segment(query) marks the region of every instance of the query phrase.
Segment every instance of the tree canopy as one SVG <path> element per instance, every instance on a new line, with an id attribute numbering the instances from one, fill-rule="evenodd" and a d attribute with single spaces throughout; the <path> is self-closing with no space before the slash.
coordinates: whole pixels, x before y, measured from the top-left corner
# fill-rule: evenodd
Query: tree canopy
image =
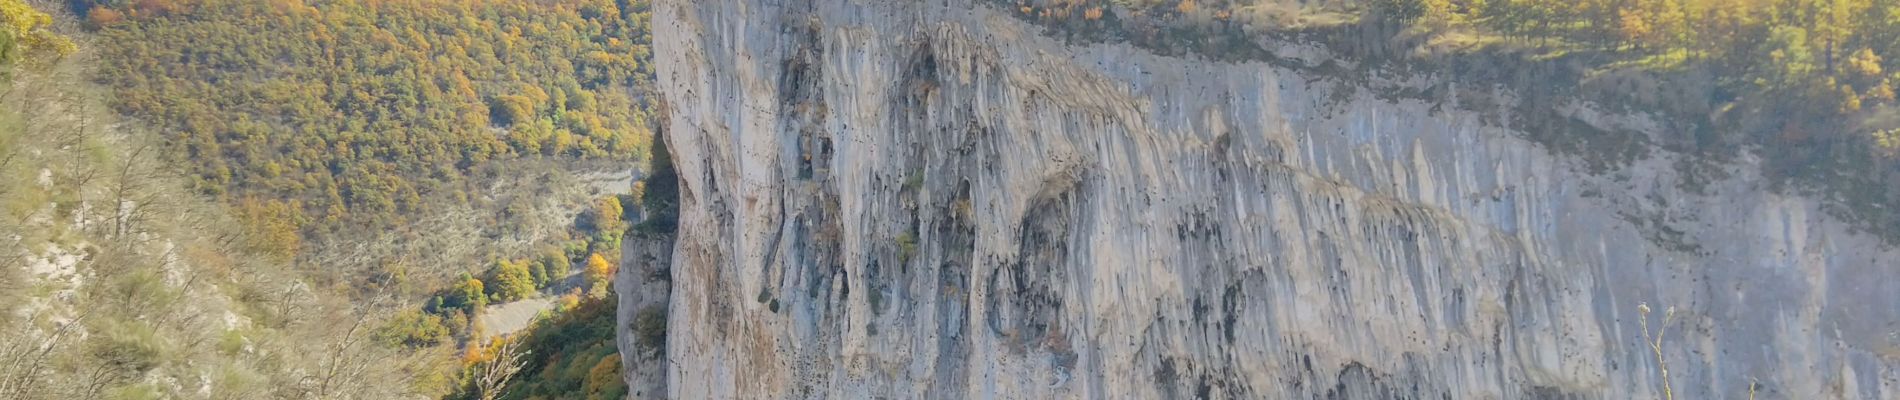
<path id="1" fill-rule="evenodd" d="M 102 81 L 114 89 L 117 108 L 159 126 L 174 154 L 196 174 L 195 185 L 201 192 L 291 206 L 269 219 L 293 222 L 305 234 L 345 226 L 388 226 L 448 202 L 478 202 L 493 161 L 527 157 L 585 160 L 635 160 L 643 157 L 651 140 L 643 96 L 649 77 L 645 3 L 607 0 L 502 1 L 402 0 L 100 0 L 81 3 L 100 35 Z"/>
<path id="2" fill-rule="evenodd" d="M 46 60 L 55 59 L 75 52 L 78 48 L 71 40 L 51 31 L 52 17 L 21 0 L 0 0 L 0 80 L 8 76 L 9 67 L 22 61 Z"/>

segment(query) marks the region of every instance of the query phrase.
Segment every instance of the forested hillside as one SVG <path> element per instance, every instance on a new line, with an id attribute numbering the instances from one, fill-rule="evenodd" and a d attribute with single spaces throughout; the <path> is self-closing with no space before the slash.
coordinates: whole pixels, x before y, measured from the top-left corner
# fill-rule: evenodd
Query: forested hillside
<path id="1" fill-rule="evenodd" d="M 1703 157 L 1679 166 L 1698 179 L 1682 182 L 1689 188 L 1720 174 L 1710 163 L 1753 153 L 1779 188 L 1813 193 L 1832 202 L 1835 212 L 1893 240 L 1900 240 L 1900 111 L 1894 100 L 1900 78 L 1900 0 L 1352 0 L 1305 2 L 1266 0 L 992 0 L 996 4 L 1073 41 L 1125 41 L 1166 54 L 1297 64 L 1261 47 L 1264 37 L 1314 44 L 1361 62 L 1321 65 L 1318 72 L 1357 82 L 1432 76 L 1470 88 L 1498 85 L 1516 92 L 1512 99 L 1485 100 L 1479 90 L 1462 90 L 1460 100 L 1471 108 L 1512 111 L 1491 122 L 1532 132 L 1555 151 L 1578 154 L 1597 168 L 1616 167 L 1649 148 L 1661 147 Z M 1574 99 L 1587 100 L 1614 112 L 1650 113 L 1663 125 L 1659 136 L 1598 130 L 1556 110 Z M 1379 93 L 1386 97 L 1448 102 L 1453 91 L 1442 85 L 1426 90 Z"/>
<path id="2" fill-rule="evenodd" d="M 0 399 L 105 399 L 412 398 L 444 392 L 453 384 L 442 370 L 449 359 L 437 349 L 413 351 L 367 339 L 374 323 L 400 303 L 390 295 L 352 297 L 331 288 L 313 286 L 281 260 L 248 250 L 263 239 L 236 228 L 228 208 L 184 189 L 187 178 L 166 165 L 149 133 L 117 117 L 104 102 L 106 91 L 88 82 L 95 54 L 51 30 L 57 18 L 34 10 L 21 0 L 0 0 L 0 37 L 33 37 L 33 41 L 0 42 L 9 76 L 0 79 L 0 263 Z"/>
<path id="3" fill-rule="evenodd" d="M 606 0 L 522 1 L 374 0 L 293 0 L 105 0 L 80 3 L 88 24 L 98 30 L 102 54 L 99 75 L 113 90 L 117 109 L 157 125 L 175 159 L 186 162 L 194 173 L 193 188 L 243 205 L 254 226 L 279 238 L 277 251 L 295 253 L 299 234 L 319 236 L 406 224 L 450 205 L 472 204 L 477 209 L 500 210 L 505 207 L 487 193 L 497 176 L 510 174 L 498 161 L 524 159 L 637 161 L 651 143 L 642 99 L 647 51 L 643 3 Z"/>
<path id="4" fill-rule="evenodd" d="M 71 40 L 52 31 L 51 26 L 53 20 L 52 16 L 19 0 L 0 1 L 0 80 L 9 79 L 13 66 L 23 62 L 29 64 L 43 64 L 52 62 L 76 51 L 77 47 Z"/>
<path id="5" fill-rule="evenodd" d="M 627 169 L 648 161 L 646 12 L 644 1 L 72 1 L 0 0 L 0 151 L 0 218 L 0 399 L 287 398 L 381 399 L 485 396 L 501 389 L 554 397 L 611 397 L 623 390 L 614 361 L 608 281 L 628 219 L 638 215 L 644 186 L 630 185 Z M 478 321 L 490 305 L 528 300 L 555 304 L 520 334 L 495 333 Z M 514 378 L 513 366 L 535 375 Z"/>

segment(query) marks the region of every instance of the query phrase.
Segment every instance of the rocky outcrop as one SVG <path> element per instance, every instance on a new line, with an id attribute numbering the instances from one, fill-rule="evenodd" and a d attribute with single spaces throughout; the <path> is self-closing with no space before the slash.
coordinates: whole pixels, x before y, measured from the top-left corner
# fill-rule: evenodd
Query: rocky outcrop
<path id="1" fill-rule="evenodd" d="M 670 302 L 669 269 L 673 239 L 673 235 L 641 232 L 630 235 L 623 240 L 620 265 L 616 272 L 613 285 L 617 294 L 615 334 L 615 344 L 620 356 L 629 399 L 653 399 L 666 398 L 667 368 L 665 362 L 665 312 Z M 653 336 L 662 337 L 656 341 Z"/>
<path id="2" fill-rule="evenodd" d="M 1761 398 L 1895 398 L 1900 386 L 1900 252 L 1826 215 L 1816 201 L 1766 190 L 1749 165 L 1726 166 L 1726 179 L 1685 185 L 1680 156 L 1656 149 L 1608 171 L 1554 152 L 1459 100 L 1455 85 L 1447 102 L 1388 100 L 1380 89 L 1435 86 L 1428 78 L 1346 80 L 1304 68 L 1334 59 L 1324 48 L 1276 43 L 1269 50 L 1290 63 L 1231 63 L 1161 56 L 1123 45 L 1070 46 L 1000 12 L 967 2 L 819 0 L 699 2 L 662 0 L 654 8 L 658 81 L 672 110 L 665 118 L 681 182 L 681 221 L 672 259 L 666 391 L 684 398 L 1656 398 L 1664 385 L 1643 326 L 1657 333 L 1676 398 L 1742 398 L 1757 379 Z M 1561 112 L 1598 129 L 1654 134 L 1660 124 L 1575 103 Z M 1463 89 L 1508 100 L 1509 92 Z"/>

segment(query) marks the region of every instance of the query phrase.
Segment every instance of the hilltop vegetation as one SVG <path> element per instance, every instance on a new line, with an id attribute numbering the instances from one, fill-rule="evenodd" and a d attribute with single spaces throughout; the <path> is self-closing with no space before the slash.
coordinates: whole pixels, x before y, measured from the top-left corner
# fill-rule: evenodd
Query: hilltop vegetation
<path id="1" fill-rule="evenodd" d="M 336 236 L 403 225 L 457 205 L 498 212 L 506 208 L 487 192 L 495 180 L 511 173 L 502 161 L 525 159 L 634 161 L 642 158 L 651 140 L 644 110 L 648 52 L 644 2 L 601 0 L 526 1 L 374 0 L 80 0 L 79 6 L 100 36 L 102 81 L 113 89 L 116 109 L 157 125 L 172 156 L 192 169 L 192 188 L 242 206 L 252 228 L 278 240 L 271 249 L 290 255 L 300 250 L 299 239 Z"/>
<path id="2" fill-rule="evenodd" d="M 488 346 L 475 348 L 463 357 L 471 370 L 482 371 L 498 363 L 505 363 L 512 376 L 501 384 L 488 387 L 471 384 L 463 392 L 444 397 L 451 400 L 489 398 L 512 400 L 555 399 L 615 400 L 626 398 L 627 389 L 614 339 L 614 299 L 609 297 L 604 299 L 566 300 L 555 316 L 537 321 L 530 330 L 522 334 L 489 342 Z"/>
<path id="3" fill-rule="evenodd" d="M 627 196 L 585 194 L 569 170 L 622 168 L 647 158 L 645 8 L 643 1 L 90 1 L 71 1 L 80 19 L 43 13 L 21 0 L 0 3 L 0 177 L 0 217 L 0 399 L 275 398 L 387 399 L 462 396 L 520 383 L 539 396 L 616 397 L 623 389 L 612 342 L 608 281 L 628 219 L 636 216 L 643 185 Z M 531 334 L 490 339 L 473 317 L 482 305 L 536 297 L 565 288 L 573 289 Z M 545 381 L 509 380 L 512 364 Z M 371 271 L 314 267 L 358 263 Z M 55 31 L 84 35 L 83 48 Z M 444 242 L 465 258 L 441 257 Z M 460 273 L 457 282 L 429 277 Z M 571 267 L 585 271 L 565 284 Z M 407 245 L 395 254 L 373 249 Z"/>
<path id="4" fill-rule="evenodd" d="M 412 398 L 446 390 L 449 382 L 430 373 L 444 356 L 425 351 L 408 351 L 366 340 L 370 326 L 397 303 L 388 296 L 349 297 L 345 289 L 311 284 L 279 260 L 248 250 L 262 239 L 235 228 L 229 209 L 182 189 L 187 179 L 165 165 L 147 134 L 119 121 L 103 102 L 102 90 L 86 82 L 93 54 L 75 46 L 65 50 L 16 52 L 11 76 L 0 80 L 0 260 L 0 399 L 306 398 L 367 399 Z M 0 0 L 10 27 L 24 2 Z M 34 31 L 46 40 L 66 40 L 47 31 Z"/>

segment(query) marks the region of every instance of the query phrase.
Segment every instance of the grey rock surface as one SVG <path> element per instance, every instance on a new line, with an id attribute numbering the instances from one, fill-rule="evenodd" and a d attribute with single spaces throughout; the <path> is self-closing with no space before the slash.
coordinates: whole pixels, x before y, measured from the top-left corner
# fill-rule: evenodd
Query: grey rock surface
<path id="1" fill-rule="evenodd" d="M 636 233 L 623 239 L 620 265 L 615 275 L 613 286 L 617 293 L 615 336 L 616 347 L 619 351 L 624 378 L 628 385 L 628 399 L 656 399 L 667 398 L 667 366 L 665 362 L 665 343 L 647 343 L 636 329 L 641 323 L 641 313 L 654 312 L 663 313 L 669 305 L 670 284 L 667 278 L 671 248 L 674 241 L 670 235 Z"/>
<path id="2" fill-rule="evenodd" d="M 1726 166 L 1728 178 L 1688 191 L 1674 166 L 1681 156 L 1655 149 L 1628 166 L 1597 172 L 1453 105 L 1383 100 L 1364 88 L 1427 84 L 1407 81 L 1344 82 L 1294 67 L 1158 56 L 1126 45 L 1069 45 L 995 10 L 962 1 L 659 1 L 654 6 L 658 82 L 672 111 L 664 118 L 682 184 L 680 226 L 673 253 L 665 390 L 673 398 L 1605 398 L 1661 398 L 1660 370 L 1644 336 L 1639 304 L 1650 306 L 1649 328 L 1660 329 L 1665 309 L 1676 309 L 1660 344 L 1676 399 L 1746 398 L 1752 380 L 1760 380 L 1760 398 L 1900 399 L 1900 252 L 1830 216 L 1814 200 L 1764 189 L 1749 160 Z M 1647 116 L 1606 113 L 1579 102 L 1565 111 L 1598 127 L 1657 133 Z M 1274 54 L 1309 65 L 1333 57 L 1323 48 L 1281 43 Z"/>

